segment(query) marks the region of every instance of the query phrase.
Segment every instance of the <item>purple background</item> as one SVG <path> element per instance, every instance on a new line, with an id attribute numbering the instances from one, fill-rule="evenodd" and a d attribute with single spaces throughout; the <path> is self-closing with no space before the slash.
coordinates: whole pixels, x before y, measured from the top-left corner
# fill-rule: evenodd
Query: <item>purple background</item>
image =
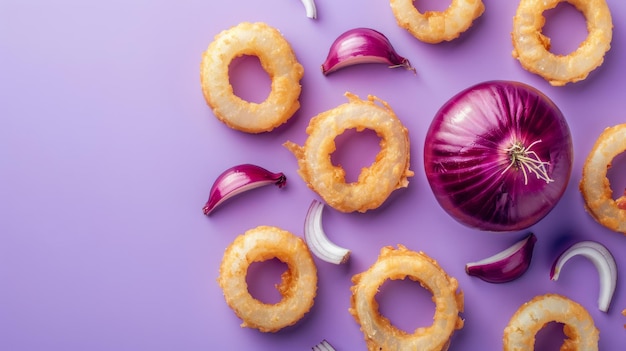
<path id="1" fill-rule="evenodd" d="M 624 122 L 626 2 L 609 0 L 614 26 L 613 43 L 603 65 L 582 82 L 554 88 L 541 78 L 526 71 L 511 56 L 510 32 L 517 1 L 485 0 L 486 11 L 460 39 L 436 45 L 421 43 L 397 25 L 387 1 L 317 0 L 318 20 L 307 19 L 300 0 L 232 1 L 47 1 L 5 0 L 0 5 L 0 350 L 306 350 L 326 337 L 339 350 L 365 349 L 363 336 L 348 310 L 352 276 L 373 264 L 382 246 L 402 244 L 435 257 L 449 274 L 457 278 L 465 295 L 465 327 L 454 335 L 451 350 L 501 350 L 503 329 L 518 306 L 536 295 L 552 292 L 566 295 L 587 307 L 600 331 L 600 350 L 619 350 L 626 340 L 625 319 L 619 312 L 626 307 L 625 236 L 600 227 L 584 210 L 578 187 L 582 164 L 596 137 L 607 126 Z M 287 140 L 303 144 L 309 117 L 345 102 L 345 90 L 363 97 L 371 93 L 387 101 L 410 130 L 412 179 L 408 188 L 395 192 L 380 209 L 363 214 L 343 214 L 326 207 L 323 228 L 336 243 L 354 250 L 349 265 L 335 266 L 318 260 L 319 288 L 314 307 L 299 324 L 272 335 L 239 327 L 240 321 L 226 304 L 216 280 L 223 249 L 239 234 L 258 225 L 276 225 L 302 236 L 304 216 L 315 195 L 296 174 L 296 160 L 281 144 Z M 493 285 L 465 275 L 463 264 L 491 255 L 523 237 L 527 232 L 499 234 L 481 232 L 459 225 L 438 206 L 423 173 L 422 154 L 425 133 L 435 112 L 449 97 L 472 84 L 491 79 L 519 80 L 536 87 L 555 101 L 569 121 L 575 147 L 574 171 L 567 191 L 557 207 L 531 230 L 539 236 L 531 267 L 525 275 L 510 284 Z M 242 21 L 263 21 L 281 30 L 305 68 L 300 110 L 285 126 L 259 136 L 230 130 L 215 118 L 201 95 L 199 76 L 200 56 L 217 33 Z M 410 59 L 418 74 L 379 65 L 362 65 L 344 69 L 324 78 L 319 68 L 336 36 L 353 27 L 371 27 L 386 34 L 400 54 Z M 609 313 L 597 310 L 598 276 L 591 263 L 580 257 L 568 263 L 557 283 L 548 280 L 549 268 L 558 253 L 574 241 L 595 239 L 611 249 L 619 263 L 619 285 Z M 207 218 L 201 210 L 214 179 L 225 169 L 240 163 L 254 163 L 288 175 L 287 188 L 264 187 L 232 199 Z M 382 313 L 404 329 L 429 325 L 434 309 L 429 294 L 416 283 L 398 281 L 385 284 L 379 296 Z M 554 52 L 567 52 L 585 37 L 585 19 L 568 4 L 550 13 L 545 32 L 553 38 Z M 343 162 L 351 175 L 372 160 L 378 148 L 374 133 L 340 138 L 336 162 Z M 254 59 L 245 59 L 233 70 L 231 79 L 239 95 L 258 102 L 269 92 L 269 79 Z M 251 288 L 261 299 L 277 299 L 273 287 L 284 265 L 274 262 L 255 264 L 249 278 Z M 556 350 L 563 335 L 552 326 L 540 334 L 537 350 Z M 617 162 L 611 173 L 616 190 L 626 186 L 624 162 Z M 431 0 L 419 6 L 443 7 Z"/>

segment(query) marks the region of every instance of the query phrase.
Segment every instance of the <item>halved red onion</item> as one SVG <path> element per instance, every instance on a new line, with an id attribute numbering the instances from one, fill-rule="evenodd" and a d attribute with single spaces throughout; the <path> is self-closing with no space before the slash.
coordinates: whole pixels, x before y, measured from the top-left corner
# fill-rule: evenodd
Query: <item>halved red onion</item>
<path id="1" fill-rule="evenodd" d="M 211 188 L 209 198 L 203 209 L 204 214 L 208 216 L 214 209 L 228 199 L 239 194 L 265 185 L 274 184 L 280 188 L 286 185 L 286 176 L 282 173 L 273 173 L 259 166 L 251 164 L 241 164 L 228 169 L 218 176 Z"/>
<path id="2" fill-rule="evenodd" d="M 390 68 L 403 67 L 414 72 L 415 70 L 407 59 L 401 56 L 397 53 L 388 39 L 385 35 L 373 29 L 367 28 L 356 28 L 347 31 L 340 35 L 332 44 L 325 62 L 321 65 L 322 73 L 326 75 L 345 67 L 358 64 L 371 63 L 381 63 L 389 65 Z"/>
<path id="3" fill-rule="evenodd" d="M 558 107 L 542 92 L 526 84 L 512 81 L 489 81 L 475 85 L 460 92 L 444 104 L 433 119 L 425 139 L 424 160 L 426 175 L 437 200 L 444 210 L 461 223 L 470 227 L 490 231 L 513 231 L 525 229 L 537 222 L 549 213 L 560 199 L 566 188 L 571 174 L 573 158 L 572 140 L 567 122 Z"/>
<path id="4" fill-rule="evenodd" d="M 505 283 L 517 279 L 526 272 L 530 265 L 532 259 L 534 247 L 537 239 L 533 233 L 530 234 L 506 249 L 487 258 L 474 262 L 467 263 L 465 267 L 466 273 L 471 276 L 475 276 L 485 281 L 492 283 Z"/>
<path id="5" fill-rule="evenodd" d="M 322 213 L 324 205 L 321 201 L 313 200 L 309 208 L 305 218 L 304 231 L 305 240 L 313 254 L 317 257 L 327 262 L 338 264 L 346 263 L 348 261 L 351 251 L 335 244 L 328 238 L 323 229 L 322 222 Z"/>
<path id="6" fill-rule="evenodd" d="M 574 257 L 580 255 L 587 258 L 593 263 L 599 274 L 600 288 L 598 302 L 598 309 L 604 312 L 607 312 L 611 302 L 617 283 L 617 266 L 614 257 L 604 245 L 594 241 L 582 241 L 573 245 L 559 255 L 552 266 L 550 273 L 550 279 L 554 281 L 558 280 L 560 272 L 565 263 Z"/>

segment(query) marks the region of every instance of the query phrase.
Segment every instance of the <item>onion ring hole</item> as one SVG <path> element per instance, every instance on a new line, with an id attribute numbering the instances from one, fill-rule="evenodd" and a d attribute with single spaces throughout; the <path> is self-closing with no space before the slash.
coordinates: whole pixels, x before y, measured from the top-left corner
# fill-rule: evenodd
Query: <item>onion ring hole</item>
<path id="1" fill-rule="evenodd" d="M 235 95 L 244 100 L 255 103 L 261 103 L 268 98 L 271 88 L 271 80 L 269 76 L 262 66 L 258 57 L 251 55 L 243 55 L 234 59 L 229 66 L 229 79 Z M 254 85 L 249 83 L 254 81 Z"/>
<path id="2" fill-rule="evenodd" d="M 564 324 L 559 322 L 552 321 L 547 323 L 544 327 L 537 332 L 535 339 L 534 351 L 559 350 L 567 336 L 564 334 L 563 330 Z"/>
<path id="3" fill-rule="evenodd" d="M 445 11 L 450 5 L 452 0 L 443 1 L 441 0 L 414 0 L 413 5 L 420 13 L 424 13 L 428 11 L 439 11 L 437 12 Z"/>
<path id="4" fill-rule="evenodd" d="M 616 200 L 626 193 L 626 152 L 622 152 L 615 157 L 607 171 L 607 177 L 609 181 L 612 192 L 612 198 Z"/>
<path id="5" fill-rule="evenodd" d="M 431 326 L 435 312 L 435 305 L 432 299 L 433 295 L 429 290 L 423 287 L 420 283 L 409 278 L 389 280 L 384 282 L 376 296 L 376 300 L 379 306 L 379 313 L 390 320 L 391 324 L 407 333 L 411 333 L 418 328 Z"/>
<path id="6" fill-rule="evenodd" d="M 541 32 L 550 39 L 550 47 L 549 51 L 556 55 L 566 55 L 575 51 L 585 39 L 588 35 L 585 18 L 582 13 L 569 3 L 565 2 L 561 2 L 555 8 L 547 10 L 543 13 L 546 20 Z"/>
<path id="7" fill-rule="evenodd" d="M 377 154 L 380 152 L 380 146 L 381 138 L 372 129 L 365 129 L 361 131 L 354 129 L 350 129 L 335 138 L 336 149 L 331 155 L 331 161 L 334 166 L 343 168 L 345 172 L 345 182 L 352 183 L 357 181 L 362 168 L 371 166 L 375 162 Z"/>
<path id="8" fill-rule="evenodd" d="M 282 298 L 282 296 L 276 287 L 281 283 L 282 275 L 289 269 L 285 263 L 276 258 L 272 258 L 261 262 L 262 261 L 253 262 L 248 268 L 246 277 L 246 281 L 250 295 L 254 298 L 266 304 L 277 304 Z"/>

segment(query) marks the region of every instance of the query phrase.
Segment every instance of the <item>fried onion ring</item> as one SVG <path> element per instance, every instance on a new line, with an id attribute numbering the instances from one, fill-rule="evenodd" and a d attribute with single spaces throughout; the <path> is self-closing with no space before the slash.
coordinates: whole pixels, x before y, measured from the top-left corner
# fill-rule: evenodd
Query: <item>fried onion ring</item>
<path id="1" fill-rule="evenodd" d="M 504 330 L 504 351 L 525 351 L 534 349 L 536 335 L 547 323 L 554 322 L 565 324 L 563 330 L 566 338 L 560 350 L 585 351 L 598 350 L 599 331 L 595 326 L 592 316 L 579 304 L 563 296 L 555 294 L 547 294 L 538 296 L 523 304 L 515 313 Z"/>
<path id="2" fill-rule="evenodd" d="M 320 114 L 311 119 L 306 131 L 309 136 L 302 147 L 288 140 L 284 145 L 297 157 L 299 167 L 298 172 L 310 188 L 316 192 L 332 207 L 342 212 L 365 212 L 379 207 L 389 196 L 396 189 L 408 186 L 408 177 L 413 176 L 413 172 L 409 170 L 409 144 L 408 131 L 394 113 L 387 103 L 374 96 L 368 96 L 368 100 L 362 100 L 350 93 L 346 93 L 349 102 Z M 349 129 L 363 130 L 372 129 L 381 139 L 380 143 L 381 149 L 370 167 L 361 169 L 357 182 L 345 183 L 345 170 L 340 166 L 332 165 L 331 154 L 336 149 L 335 138 Z"/>
<path id="3" fill-rule="evenodd" d="M 464 297 L 462 291 L 458 290 L 458 281 L 450 276 L 440 267 L 436 261 L 422 252 L 412 251 L 399 244 L 397 250 L 390 246 L 382 248 L 378 259 L 368 270 L 353 277 L 353 281 L 350 312 L 361 327 L 369 350 L 419 350 L 423 351 L 447 349 L 449 341 L 455 330 L 462 328 L 464 323 L 459 314 L 464 309 Z M 418 282 L 432 293 L 436 307 L 432 326 L 418 328 L 411 334 L 397 328 L 385 317 L 380 315 L 375 297 L 381 285 L 387 280 L 405 279 L 405 277 Z"/>
<path id="4" fill-rule="evenodd" d="M 218 282 L 223 291 L 226 302 L 239 318 L 243 319 L 242 327 L 256 328 L 262 332 L 276 332 L 285 327 L 293 325 L 307 313 L 313 305 L 317 287 L 317 269 L 307 246 L 301 238 L 287 231 L 272 226 L 259 226 L 238 236 L 226 250 L 221 264 Z M 261 262 L 275 257 L 287 265 L 287 270 L 281 276 L 281 283 L 276 286 L 283 299 L 275 304 L 266 304 L 256 299 L 249 293 L 246 278 L 248 268 L 254 262 Z"/>
<path id="5" fill-rule="evenodd" d="M 484 6 L 482 0 L 452 0 L 450 6 L 444 11 L 427 11 L 420 13 L 414 4 L 414 0 L 391 0 L 390 2 L 394 15 L 399 26 L 407 30 L 415 37 L 421 41 L 428 43 L 434 44 L 455 39 L 472 26 L 474 20 L 482 15 L 484 11 Z"/>
<path id="6" fill-rule="evenodd" d="M 626 234 L 626 192 L 616 200 L 613 199 L 613 194 L 609 180 L 607 176 L 607 172 L 616 156 L 626 151 L 626 124 L 622 124 L 606 128 L 597 139 L 583 166 L 582 178 L 580 184 L 580 190 L 583 196 L 587 210 L 595 220 L 604 226 L 612 230 Z"/>
<path id="7" fill-rule="evenodd" d="M 304 73 L 302 65 L 298 62 L 290 45 L 278 30 L 264 23 L 252 23 L 244 22 L 218 34 L 203 55 L 201 65 L 201 86 L 206 101 L 217 118 L 233 129 L 251 133 L 267 132 L 286 122 L 300 107 L 299 99 L 301 91 L 300 81 Z M 234 59 L 245 55 L 256 56 L 271 79 L 271 91 L 265 101 L 260 104 L 246 101 L 235 95 L 229 77 L 229 66 Z"/>
<path id="8" fill-rule="evenodd" d="M 560 86 L 585 79 L 591 71 L 600 66 L 603 62 L 605 53 L 609 50 L 611 45 L 613 24 L 610 11 L 605 0 L 521 0 L 514 18 L 514 23 L 511 35 L 514 48 L 512 54 L 521 64 L 524 69 L 541 76 L 554 86 Z M 560 3 L 564 1 L 570 3 L 586 17 L 588 36 L 575 51 L 567 55 L 557 55 L 550 52 L 550 39 L 541 33 L 545 22 L 544 12 L 556 7 Z"/>

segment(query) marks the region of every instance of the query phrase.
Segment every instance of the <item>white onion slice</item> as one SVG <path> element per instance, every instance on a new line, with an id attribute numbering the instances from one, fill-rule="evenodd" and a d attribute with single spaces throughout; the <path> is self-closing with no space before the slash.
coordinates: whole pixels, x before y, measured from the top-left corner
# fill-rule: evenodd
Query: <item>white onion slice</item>
<path id="1" fill-rule="evenodd" d="M 315 19 L 317 18 L 317 14 L 316 7 L 314 0 L 301 0 L 305 8 L 307 18 Z"/>
<path id="2" fill-rule="evenodd" d="M 305 239 L 312 253 L 317 257 L 327 262 L 338 264 L 346 263 L 348 261 L 351 251 L 335 244 L 326 236 L 322 226 L 322 213 L 324 206 L 324 204 L 314 199 L 309 208 L 305 219 L 304 232 Z"/>
<path id="3" fill-rule="evenodd" d="M 558 280 L 560 272 L 565 263 L 573 257 L 580 255 L 587 258 L 592 262 L 599 273 L 600 287 L 598 302 L 598 309 L 604 312 L 608 311 L 617 283 L 617 266 L 614 257 L 604 245 L 594 241 L 582 241 L 573 245 L 561 254 L 555 261 L 550 272 L 550 279 L 554 281 Z"/>

